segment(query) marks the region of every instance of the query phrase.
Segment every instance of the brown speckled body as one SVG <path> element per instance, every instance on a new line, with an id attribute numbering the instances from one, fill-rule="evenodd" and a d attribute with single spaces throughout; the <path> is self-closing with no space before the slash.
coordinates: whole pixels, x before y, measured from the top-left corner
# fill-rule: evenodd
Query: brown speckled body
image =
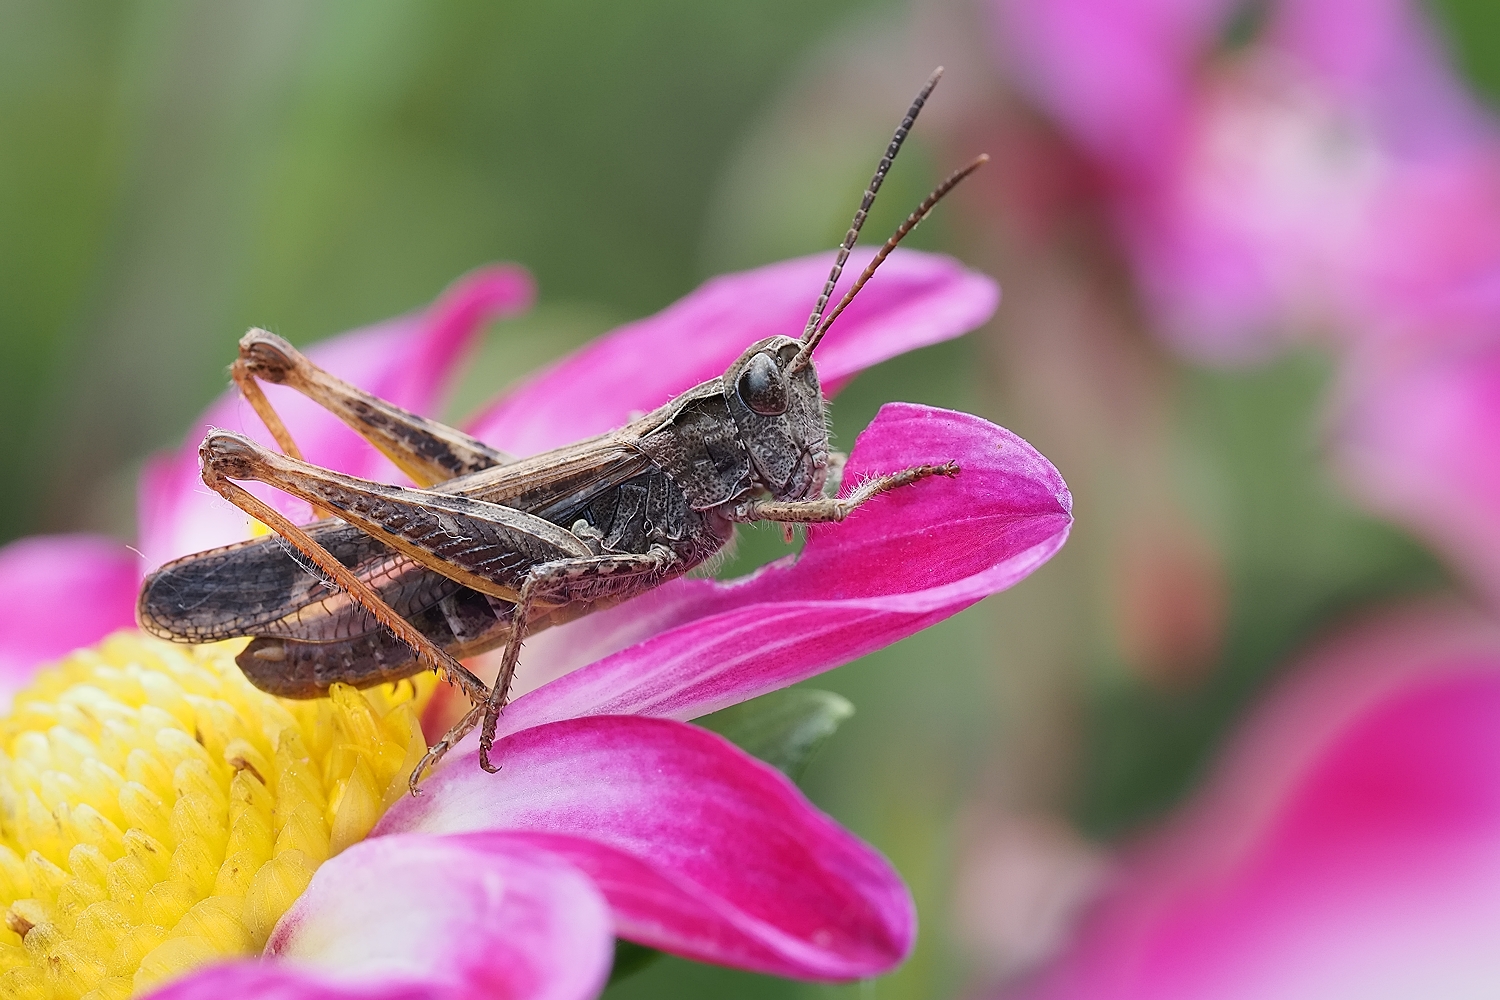
<path id="1" fill-rule="evenodd" d="M 582 540 L 595 555 L 644 555 L 661 546 L 673 555 L 658 571 L 612 575 L 598 564 L 550 592 L 527 624 L 528 633 L 622 601 L 703 564 L 732 538 L 737 505 L 758 494 L 797 500 L 821 490 L 828 453 L 820 390 L 811 365 L 791 377 L 793 406 L 771 418 L 751 411 L 732 388 L 740 371 L 756 353 L 768 352 L 784 365 L 795 355 L 796 340 L 777 338 L 756 344 L 721 378 L 709 380 L 616 432 L 516 461 L 494 452 L 494 463 L 437 484 L 431 490 L 452 505 L 471 500 L 523 510 Z M 423 669 L 411 647 L 380 626 L 372 614 L 280 539 L 272 535 L 179 559 L 153 573 L 142 588 L 137 615 L 144 630 L 175 641 L 202 642 L 253 635 L 238 661 L 249 679 L 263 690 L 289 697 L 319 697 L 335 681 L 363 687 L 399 679 Z M 462 508 L 449 511 L 395 502 L 412 491 L 360 481 L 301 481 L 288 491 L 340 516 L 309 525 L 307 532 L 423 635 L 458 659 L 500 646 L 510 637 L 519 587 L 530 569 L 562 555 L 555 540 L 518 530 L 502 537 L 492 525 L 464 519 Z M 441 439 L 406 433 L 441 468 L 471 467 L 485 459 L 446 454 Z M 362 405 L 347 404 L 350 422 L 387 434 L 398 421 Z M 442 572 L 411 555 L 415 546 L 442 559 Z"/>

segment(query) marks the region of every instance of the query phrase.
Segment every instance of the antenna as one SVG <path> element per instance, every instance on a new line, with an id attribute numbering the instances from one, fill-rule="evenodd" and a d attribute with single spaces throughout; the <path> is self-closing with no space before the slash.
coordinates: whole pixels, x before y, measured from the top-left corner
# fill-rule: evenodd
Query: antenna
<path id="1" fill-rule="evenodd" d="M 813 351 L 831 325 L 854 298 L 896 246 L 926 217 L 939 201 L 963 180 L 989 160 L 988 154 L 981 154 L 964 167 L 952 173 L 930 193 L 897 229 L 875 256 L 840 302 L 815 330 L 804 335 L 804 345 L 788 367 L 788 374 L 796 372 L 807 364 Z"/>
<path id="2" fill-rule="evenodd" d="M 806 325 L 802 339 L 805 341 L 814 334 L 844 266 L 885 177 L 924 104 L 945 70 L 940 65 L 931 75 L 914 100 L 895 133 L 863 196 L 861 204 L 839 249 L 835 263 Z"/>

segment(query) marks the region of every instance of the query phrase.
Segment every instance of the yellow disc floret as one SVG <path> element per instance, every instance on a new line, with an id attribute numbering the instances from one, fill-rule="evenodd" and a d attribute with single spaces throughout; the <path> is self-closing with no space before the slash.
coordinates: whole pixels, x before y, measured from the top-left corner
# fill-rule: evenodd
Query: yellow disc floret
<path id="1" fill-rule="evenodd" d="M 417 715 L 433 685 L 430 677 L 363 691 L 337 685 L 327 698 L 304 702 L 274 698 L 249 685 L 232 660 L 240 642 L 198 647 L 176 646 L 126 632 L 41 671 L 0 724 L 0 998 L 55 1000 L 124 998 L 213 960 L 259 952 L 274 925 L 324 860 L 365 836 L 385 809 L 405 792 L 407 777 L 426 749 Z"/>

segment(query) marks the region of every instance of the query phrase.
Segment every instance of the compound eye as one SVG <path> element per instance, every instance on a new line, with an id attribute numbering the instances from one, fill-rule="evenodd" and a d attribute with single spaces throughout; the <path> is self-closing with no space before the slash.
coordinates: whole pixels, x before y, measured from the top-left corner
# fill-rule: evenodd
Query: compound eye
<path id="1" fill-rule="evenodd" d="M 742 401 L 753 411 L 761 415 L 773 416 L 785 413 L 788 407 L 788 391 L 784 376 L 773 358 L 766 353 L 757 353 L 749 362 L 738 380 L 737 391 Z"/>

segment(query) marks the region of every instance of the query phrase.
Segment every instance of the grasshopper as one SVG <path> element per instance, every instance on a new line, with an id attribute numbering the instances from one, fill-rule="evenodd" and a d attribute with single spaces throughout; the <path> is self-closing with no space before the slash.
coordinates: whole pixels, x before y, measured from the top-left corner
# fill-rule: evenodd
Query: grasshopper
<path id="1" fill-rule="evenodd" d="M 460 687 L 473 706 L 427 754 L 410 777 L 413 795 L 420 777 L 481 722 L 480 765 L 490 772 L 493 737 L 526 635 L 639 595 L 704 563 L 730 543 L 737 523 L 779 521 L 790 539 L 792 525 L 841 521 L 867 499 L 933 475 L 957 475 L 957 464 L 920 465 L 866 481 L 844 498 L 836 496 L 844 458 L 831 450 L 813 352 L 826 331 L 894 248 L 954 186 L 988 159 L 983 155 L 945 179 L 898 228 L 832 312 L 824 312 L 886 173 L 943 70 L 937 69 L 915 98 L 878 165 L 801 337 L 775 336 L 752 343 L 726 371 L 612 432 L 527 458 L 514 458 L 450 427 L 401 409 L 323 371 L 279 336 L 253 329 L 242 340 L 230 374 L 281 448 L 279 454 L 238 433 L 214 429 L 199 447 L 203 482 L 275 534 L 188 556 L 164 565 L 144 581 L 136 613 L 143 631 L 171 640 L 196 643 L 251 636 L 236 662 L 254 686 L 292 699 L 323 696 L 334 682 L 369 687 L 432 669 Z M 259 386 L 261 381 L 292 387 L 336 415 L 393 461 L 418 486 L 402 487 L 353 477 L 307 463 Z M 238 484 L 262 482 L 310 503 L 323 518 L 300 527 Z M 496 681 L 488 686 L 459 660 L 504 645 Z"/>

